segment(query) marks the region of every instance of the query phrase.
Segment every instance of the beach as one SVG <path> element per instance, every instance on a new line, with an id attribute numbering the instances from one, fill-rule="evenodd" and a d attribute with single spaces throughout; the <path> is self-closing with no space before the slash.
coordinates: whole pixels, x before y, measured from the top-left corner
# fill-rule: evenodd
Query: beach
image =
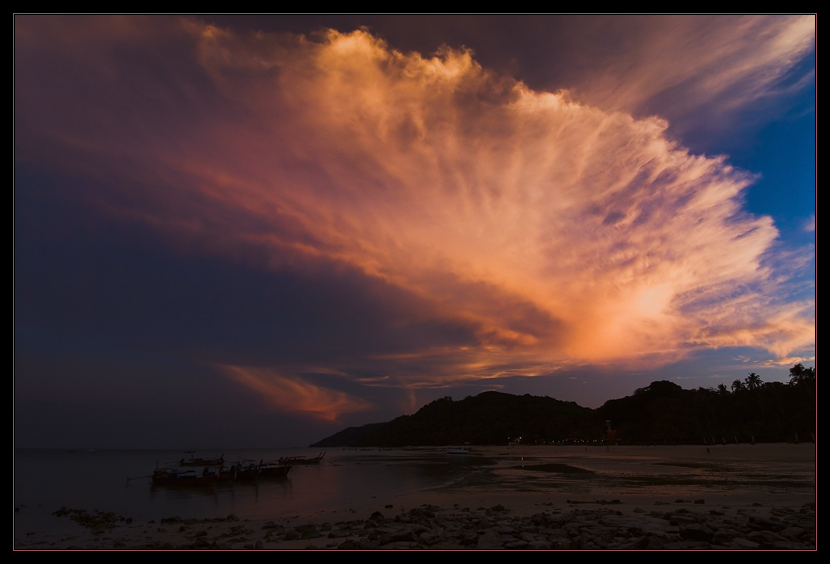
<path id="1" fill-rule="evenodd" d="M 112 549 L 261 549 L 286 550 L 309 549 L 479 549 L 567 549 L 758 549 L 815 550 L 815 444 L 699 446 L 471 447 L 469 455 L 451 455 L 438 449 L 351 451 L 329 452 L 321 467 L 295 468 L 286 482 L 199 493 L 162 490 L 151 494 L 152 510 L 127 504 L 84 506 L 78 502 L 43 508 L 39 520 L 18 519 L 33 509 L 15 500 L 15 549 L 27 550 Z M 146 481 L 130 484 L 132 495 L 145 497 Z M 310 495 L 313 489 L 323 492 L 317 499 Z"/>

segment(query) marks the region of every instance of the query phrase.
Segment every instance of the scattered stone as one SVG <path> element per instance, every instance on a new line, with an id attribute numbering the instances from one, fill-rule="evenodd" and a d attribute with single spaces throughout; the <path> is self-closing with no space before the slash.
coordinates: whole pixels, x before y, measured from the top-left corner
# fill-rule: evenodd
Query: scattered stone
<path id="1" fill-rule="evenodd" d="M 489 550 L 679 550 L 699 549 L 710 550 L 816 550 L 815 505 L 810 503 L 800 508 L 770 508 L 768 512 L 755 509 L 705 509 L 691 504 L 647 511 L 639 507 L 622 512 L 615 501 L 599 500 L 575 507 L 559 509 L 551 508 L 529 515 L 513 515 L 507 506 L 500 505 L 472 510 L 457 505 L 448 509 L 425 505 L 407 510 L 389 518 L 377 511 L 365 520 L 315 523 L 266 521 L 259 525 L 258 533 L 242 524 L 216 525 L 216 519 L 183 519 L 178 516 L 165 518 L 158 530 L 172 536 L 173 541 L 153 539 L 144 525 L 136 528 L 145 532 L 139 539 L 124 534 L 100 533 L 128 523 L 128 519 L 111 513 L 76 510 L 63 507 L 53 513 L 60 517 L 66 516 L 90 529 L 94 536 L 84 548 L 91 549 L 158 550 L 298 548 L 303 539 L 327 538 L 318 545 L 306 545 L 313 549 L 368 550 L 374 549 Z M 68 536 L 62 548 L 83 543 Z M 301 541 L 290 545 L 280 544 L 288 541 Z M 229 517 L 218 521 L 240 521 Z"/>

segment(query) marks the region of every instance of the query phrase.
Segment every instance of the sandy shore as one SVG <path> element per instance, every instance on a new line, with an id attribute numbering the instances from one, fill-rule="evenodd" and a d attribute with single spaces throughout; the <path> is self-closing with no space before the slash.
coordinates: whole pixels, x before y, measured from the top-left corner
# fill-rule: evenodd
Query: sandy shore
<path id="1" fill-rule="evenodd" d="M 427 504 L 410 508 L 387 506 L 368 515 L 346 514 L 329 518 L 292 518 L 276 520 L 241 520 L 234 515 L 213 519 L 185 519 L 175 516 L 156 522 L 136 523 L 114 514 L 61 509 L 56 517 L 72 519 L 81 525 L 79 533 L 55 537 L 27 533 L 16 545 L 17 549 L 63 550 L 84 549 L 165 550 L 217 549 L 222 550 L 259 549 L 288 550 L 311 549 L 480 549 L 567 549 L 758 549 L 815 550 L 815 503 L 797 507 L 765 507 L 757 503 L 751 507 L 711 506 L 703 500 L 678 500 L 657 501 L 649 507 L 630 506 L 619 500 L 575 500 L 562 506 L 551 503 L 469 507 L 456 504 L 447 508 Z"/>
<path id="2" fill-rule="evenodd" d="M 368 499 L 362 503 L 312 514 L 249 521 L 233 515 L 210 519 L 189 519 L 174 515 L 142 523 L 111 513 L 75 508 L 55 508 L 54 519 L 75 521 L 71 532 L 59 534 L 15 530 L 15 549 L 30 550 L 110 549 L 141 550 L 155 549 L 286 550 L 313 549 L 479 549 L 566 549 L 745 549 L 816 550 L 815 463 L 809 449 L 766 445 L 759 449 L 708 451 L 704 448 L 680 452 L 671 459 L 646 451 L 650 458 L 647 465 L 640 451 L 604 458 L 599 450 L 556 457 L 555 463 L 529 448 L 520 458 L 522 463 L 501 464 L 496 470 L 471 474 L 466 481 L 449 488 L 397 496 L 392 499 Z"/>

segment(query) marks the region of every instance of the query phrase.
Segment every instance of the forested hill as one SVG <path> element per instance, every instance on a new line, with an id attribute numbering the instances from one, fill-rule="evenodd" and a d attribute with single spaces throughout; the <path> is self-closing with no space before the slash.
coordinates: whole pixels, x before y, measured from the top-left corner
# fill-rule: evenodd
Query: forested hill
<path id="1" fill-rule="evenodd" d="M 550 440 L 554 437 L 570 436 L 593 437 L 596 433 L 596 421 L 593 411 L 571 402 L 565 402 L 547 397 L 519 396 L 490 391 L 459 401 L 447 397 L 433 401 L 411 416 L 402 416 L 378 427 L 377 424 L 348 429 L 311 446 L 316 447 L 351 446 L 411 446 L 465 444 L 505 444 L 520 437 L 533 442 Z M 350 433 L 350 441 L 342 441 L 346 433 Z"/>
<path id="2" fill-rule="evenodd" d="M 411 416 L 401 416 L 390 422 L 349 428 L 310 446 L 315 447 L 390 447 L 473 444 L 480 445 L 506 444 L 510 441 L 519 441 L 524 444 L 542 444 L 609 439 L 622 444 L 697 444 L 710 443 L 806 441 L 814 440 L 816 417 L 816 377 L 814 368 L 806 369 L 799 364 L 790 369 L 790 384 L 778 382 L 763 383 L 753 372 L 743 381 L 737 379 L 729 389 L 723 383 L 716 389 L 685 390 L 672 382 L 660 381 L 635 391 L 633 395 L 609 401 L 596 410 L 546 397 L 520 396 L 490 391 L 457 402 L 448 397 L 433 401 Z M 610 421 L 615 431 L 608 435 L 606 421 Z"/>

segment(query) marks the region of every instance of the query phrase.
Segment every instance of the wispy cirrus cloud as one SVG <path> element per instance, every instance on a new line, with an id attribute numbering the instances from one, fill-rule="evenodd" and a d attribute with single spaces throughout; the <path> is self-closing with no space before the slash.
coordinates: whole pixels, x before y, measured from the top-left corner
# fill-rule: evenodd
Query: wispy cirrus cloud
<path id="1" fill-rule="evenodd" d="M 208 253 L 260 269 L 309 272 L 347 269 L 400 290 L 426 306 L 412 317 L 462 326 L 468 335 L 450 344 L 414 346 L 412 351 L 342 357 L 325 366 L 357 377 L 362 366 L 387 375 L 381 385 L 434 385 L 459 379 L 548 373 L 566 364 L 605 363 L 652 367 L 709 347 L 752 346 L 783 356 L 814 343 L 813 303 L 775 298 L 788 279 L 774 275 L 770 260 L 777 231 L 770 218 L 744 213 L 740 196 L 754 176 L 731 167 L 724 159 L 691 154 L 666 135 L 666 122 L 658 118 L 636 119 L 624 109 L 684 85 L 682 104 L 707 99 L 725 107 L 761 97 L 809 47 L 806 19 L 743 19 L 732 42 L 719 33 L 708 58 L 696 49 L 704 31 L 693 22 L 671 20 L 670 29 L 683 28 L 686 42 L 668 45 L 662 63 L 635 69 L 625 84 L 601 83 L 580 103 L 562 94 L 533 91 L 523 83 L 488 72 L 467 51 L 446 49 L 433 58 L 397 52 L 366 31 L 330 32 L 316 39 L 262 34 L 242 36 L 189 19 L 91 18 L 78 28 L 58 18 L 16 19 L 16 148 L 19 159 L 93 179 L 87 192 L 70 195 L 95 202 L 103 213 L 152 226 L 182 252 Z M 281 407 L 314 412 L 328 418 L 366 408 L 363 401 L 306 384 L 295 374 L 241 367 L 231 369 L 235 379 L 265 394 Z M 689 83 L 687 71 L 693 65 L 703 82 Z"/>
<path id="2" fill-rule="evenodd" d="M 246 367 L 224 367 L 230 376 L 239 383 L 260 393 L 270 405 L 284 412 L 301 412 L 330 421 L 336 421 L 343 415 L 367 410 L 373 407 L 371 403 L 346 393 L 318 386 L 298 378 L 283 376 L 271 370 Z"/>
<path id="3" fill-rule="evenodd" d="M 675 127 L 682 130 L 702 126 L 719 129 L 749 107 L 803 88 L 812 83 L 815 74 L 809 70 L 795 70 L 800 62 L 815 49 L 815 15 L 739 15 L 660 15 L 641 17 L 610 17 L 590 18 L 583 42 L 591 41 L 605 47 L 599 49 L 577 41 L 574 56 L 578 61 L 588 51 L 593 58 L 590 66 L 581 67 L 581 75 L 571 78 L 572 89 L 580 99 L 602 107 L 662 116 L 670 119 Z"/>

